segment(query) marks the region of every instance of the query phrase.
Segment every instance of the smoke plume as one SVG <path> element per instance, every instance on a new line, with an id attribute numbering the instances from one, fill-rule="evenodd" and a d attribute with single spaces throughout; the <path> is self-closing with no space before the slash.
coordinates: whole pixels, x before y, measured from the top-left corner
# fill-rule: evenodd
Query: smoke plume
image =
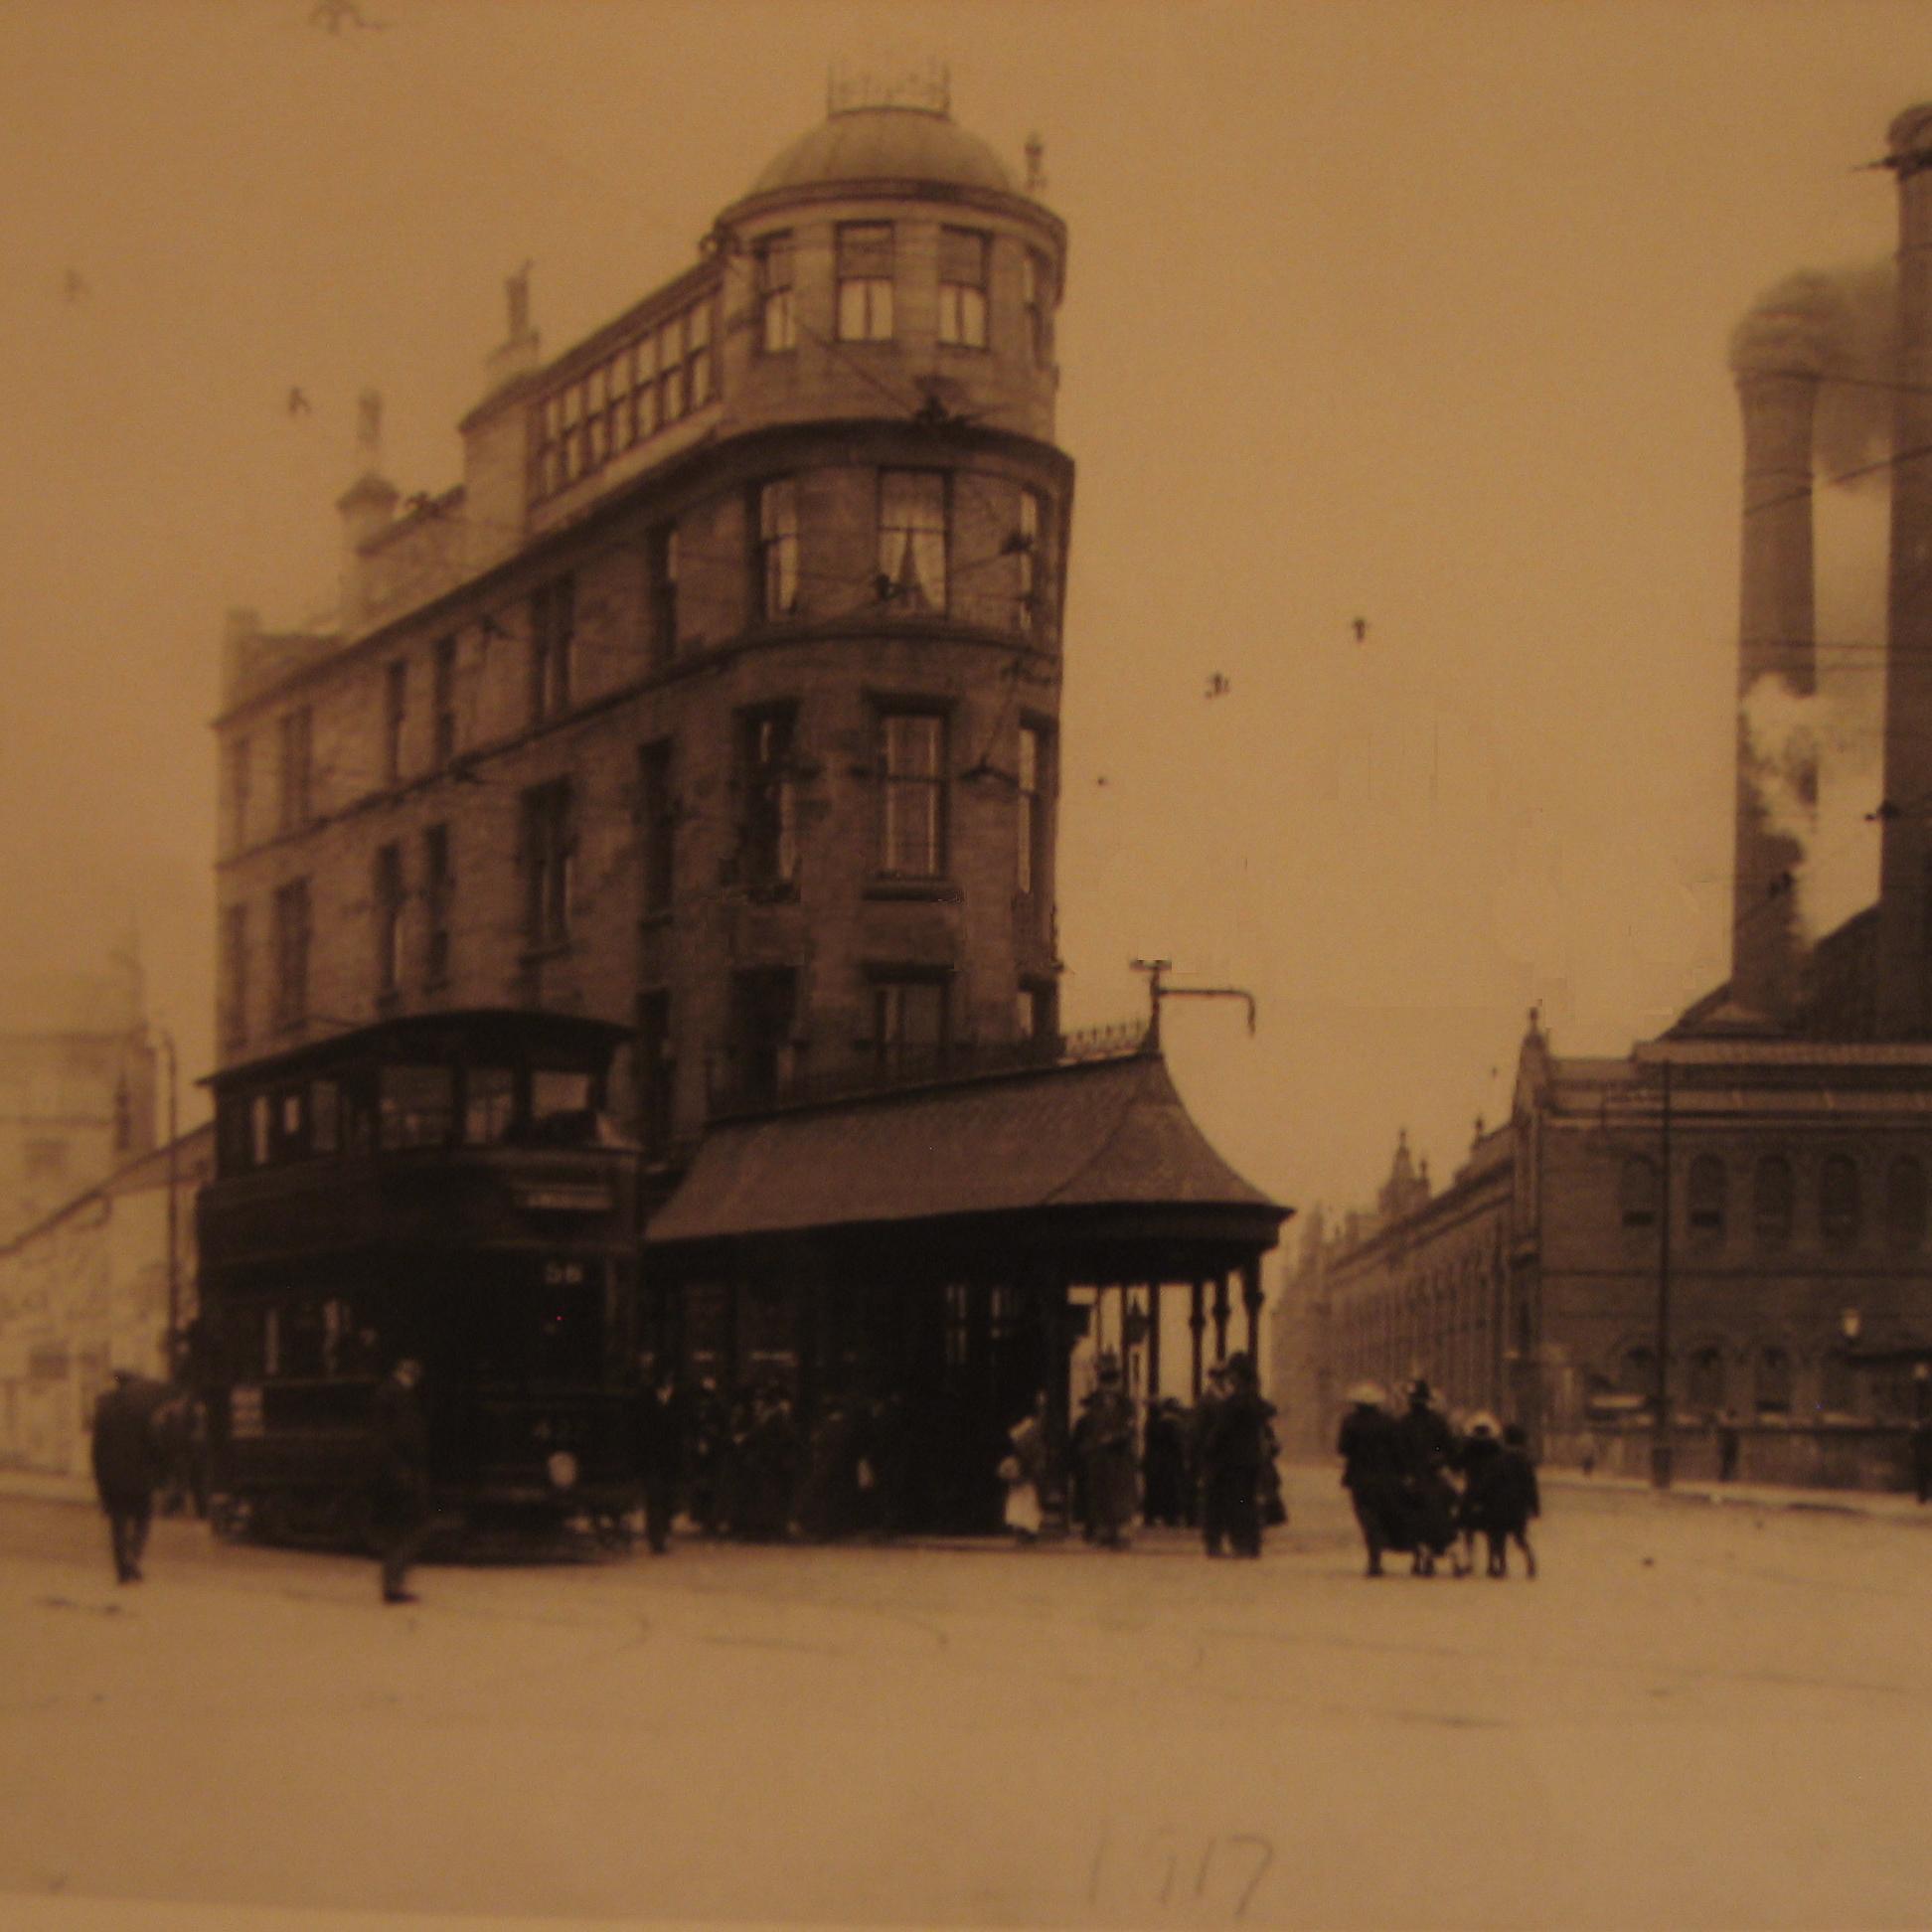
<path id="1" fill-rule="evenodd" d="M 1885 257 L 1870 262 L 1795 272 L 1763 293 L 1732 331 L 1728 353 L 1733 373 L 1785 371 L 1815 373 L 1823 378 L 1816 418 L 1815 456 L 1827 481 L 1882 488 L 1892 439 L 1892 409 L 1897 360 L 1895 260 Z"/>

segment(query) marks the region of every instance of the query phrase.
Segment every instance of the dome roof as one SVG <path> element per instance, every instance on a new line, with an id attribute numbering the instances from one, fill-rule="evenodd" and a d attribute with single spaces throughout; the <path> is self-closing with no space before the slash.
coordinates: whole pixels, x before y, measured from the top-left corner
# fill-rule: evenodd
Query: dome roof
<path id="1" fill-rule="evenodd" d="M 931 107 L 870 106 L 837 112 L 782 151 L 761 173 L 750 190 L 753 196 L 846 181 L 898 180 L 1015 192 L 1012 176 L 988 144 Z"/>

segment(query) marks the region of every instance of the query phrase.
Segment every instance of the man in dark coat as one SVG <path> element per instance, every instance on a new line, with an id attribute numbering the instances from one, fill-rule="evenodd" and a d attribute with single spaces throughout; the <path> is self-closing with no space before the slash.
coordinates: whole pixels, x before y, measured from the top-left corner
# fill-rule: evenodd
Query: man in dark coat
<path id="1" fill-rule="evenodd" d="M 1402 1449 L 1395 1422 L 1382 1406 L 1382 1391 L 1372 1383 L 1360 1383 L 1350 1392 L 1351 1408 L 1342 1423 L 1336 1448 L 1344 1460 L 1342 1485 L 1349 1490 L 1368 1552 L 1367 1576 L 1381 1575 L 1381 1558 L 1384 1548 L 1408 1546 L 1400 1525 L 1402 1506 Z"/>
<path id="2" fill-rule="evenodd" d="M 1227 1359 L 1228 1392 L 1217 1408 L 1209 1459 L 1221 1492 L 1223 1519 L 1229 1547 L 1235 1556 L 1257 1558 L 1261 1555 L 1263 1530 L 1260 1489 L 1263 1462 L 1268 1458 L 1273 1405 L 1260 1395 L 1251 1359 L 1242 1351 Z"/>
<path id="3" fill-rule="evenodd" d="M 406 1586 L 407 1572 L 418 1553 L 428 1526 L 428 1427 L 417 1389 L 421 1371 L 415 1359 L 402 1358 L 376 1390 L 371 1409 L 372 1481 L 372 1520 L 380 1547 L 383 1600 L 387 1603 L 409 1603 L 417 1600 Z"/>
<path id="4" fill-rule="evenodd" d="M 1429 1382 L 1418 1378 L 1409 1385 L 1408 1407 L 1396 1425 L 1402 1451 L 1403 1484 L 1414 1539 L 1413 1561 L 1415 1574 L 1433 1575 L 1436 1557 L 1455 1550 L 1457 1495 L 1447 1473 L 1456 1456 L 1455 1438 L 1446 1419 L 1433 1405 Z"/>
<path id="5" fill-rule="evenodd" d="M 92 1468 L 99 1500 L 110 1525 L 110 1539 L 117 1580 L 123 1584 L 141 1580 L 141 1565 L 151 1522 L 154 1490 L 159 1474 L 159 1451 L 153 1423 L 159 1390 L 146 1390 L 131 1370 L 115 1369 L 113 1385 L 100 1396 L 95 1409 L 91 1437 Z"/>
<path id="6" fill-rule="evenodd" d="M 686 1443 L 686 1405 L 674 1371 L 668 1366 L 640 1390 L 634 1415 L 634 1450 L 642 1486 L 647 1539 L 653 1554 L 666 1554 L 683 1474 Z"/>
<path id="7" fill-rule="evenodd" d="M 1185 1448 L 1177 1400 L 1149 1400 L 1143 1434 L 1142 1469 L 1144 1520 L 1150 1525 L 1180 1527 L 1184 1519 Z"/>
<path id="8" fill-rule="evenodd" d="M 1087 1485 L 1095 1541 L 1104 1548 L 1124 1548 L 1137 1498 L 1137 1463 L 1134 1438 L 1135 1411 L 1131 1398 L 1126 1394 L 1119 1360 L 1104 1354 L 1099 1361 L 1096 1383 L 1088 1410 L 1092 1426 L 1086 1445 Z"/>
<path id="9" fill-rule="evenodd" d="M 1218 1448 L 1220 1412 L 1230 1392 L 1226 1366 L 1218 1363 L 1209 1369 L 1205 1387 L 1195 1413 L 1194 1455 L 1199 1503 L 1199 1518 L 1206 1553 L 1212 1558 L 1222 1555 L 1227 1532 L 1226 1484 Z"/>

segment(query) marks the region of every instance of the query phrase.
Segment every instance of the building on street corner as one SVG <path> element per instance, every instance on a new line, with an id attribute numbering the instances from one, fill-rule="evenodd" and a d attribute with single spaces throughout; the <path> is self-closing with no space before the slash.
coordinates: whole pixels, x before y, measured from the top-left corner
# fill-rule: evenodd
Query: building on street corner
<path id="1" fill-rule="evenodd" d="M 640 1333 L 691 1370 L 783 1378 L 808 1396 L 843 1379 L 898 1387 L 916 1358 L 997 1437 L 1028 1404 L 995 1368 L 1014 1296 L 1051 1296 L 1027 1321 L 1061 1339 L 1023 1374 L 1053 1379 L 1063 1427 L 1067 1354 L 1102 1291 L 1180 1278 L 1226 1310 L 1229 1278 L 1252 1285 L 1283 1213 L 1222 1168 L 1181 1110 L 1155 1049 L 1139 1031 L 1069 1057 L 1059 1028 L 1055 870 L 1063 601 L 1074 466 L 1054 439 L 1055 318 L 1067 275 L 1064 226 L 987 145 L 954 121 L 942 78 L 885 90 L 835 86 L 826 120 L 784 148 L 718 216 L 693 262 L 576 344 L 543 353 L 525 273 L 509 278 L 506 332 L 463 424 L 463 482 L 408 499 L 383 471 L 381 402 L 365 399 L 356 475 L 343 496 L 340 618 L 325 633 L 271 633 L 245 610 L 231 616 L 217 733 L 220 768 L 218 1082 L 252 1104 L 239 1071 L 386 1017 L 523 1007 L 620 1023 L 630 1031 L 612 1101 L 642 1153 L 645 1207 L 679 1234 L 648 1233 Z M 963 1214 L 1049 1207 L 936 1162 L 949 1186 L 886 1190 L 893 1239 L 871 1249 L 842 1222 L 835 1269 L 795 1216 L 823 1159 L 842 1170 L 844 1130 L 803 1118 L 868 1090 L 920 1088 L 934 1148 L 993 1091 L 1089 1095 L 1104 1056 L 1134 1063 L 1125 1104 L 1173 1126 L 1115 1178 L 1127 1221 L 1042 1272 L 1036 1244 L 954 1281 L 929 1263 L 916 1285 L 891 1274 L 909 1215 L 933 1242 Z M 771 1116 L 803 1164 L 784 1185 L 787 1266 L 773 1269 L 763 1190 L 723 1180 L 752 1122 Z M 1140 1211 L 1180 1209 L 1203 1244 L 1171 1250 Z M 273 1146 L 313 1151 L 294 1089 Z M 852 1311 L 893 1301 L 884 1329 Z"/>

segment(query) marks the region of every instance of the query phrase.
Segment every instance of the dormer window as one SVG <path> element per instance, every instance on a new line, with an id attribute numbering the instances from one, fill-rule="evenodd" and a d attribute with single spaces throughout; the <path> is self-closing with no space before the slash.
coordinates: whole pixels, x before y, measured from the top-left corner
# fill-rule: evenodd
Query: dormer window
<path id="1" fill-rule="evenodd" d="M 890 224 L 842 224 L 837 231 L 837 267 L 838 289 L 837 332 L 841 340 L 889 340 L 893 333 L 893 231 Z"/>

